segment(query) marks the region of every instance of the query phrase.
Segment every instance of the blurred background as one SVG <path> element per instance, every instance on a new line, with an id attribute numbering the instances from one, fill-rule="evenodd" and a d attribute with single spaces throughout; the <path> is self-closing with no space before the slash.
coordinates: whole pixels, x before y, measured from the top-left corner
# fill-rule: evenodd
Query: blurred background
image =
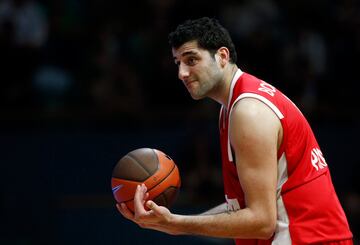
<path id="1" fill-rule="evenodd" d="M 253 74 L 274 85 L 287 94 L 303 111 L 313 128 L 331 170 L 335 187 L 346 213 L 357 244 L 360 238 L 360 181 L 358 152 L 360 132 L 360 122 L 358 96 L 360 89 L 358 76 L 360 51 L 360 2 L 355 0 L 312 1 L 308 0 L 224 0 L 216 2 L 201 0 L 148 0 L 126 1 L 84 0 L 0 0 L 0 212 L 0 244 L 233 244 L 230 240 L 195 237 L 174 237 L 151 231 L 142 230 L 119 215 L 115 208 L 110 186 L 112 169 L 121 156 L 136 148 L 149 147 L 160 149 L 172 157 L 180 168 L 183 184 L 173 212 L 185 214 L 199 213 L 223 201 L 220 155 L 217 124 L 219 106 L 210 100 L 193 101 L 179 80 L 167 40 L 168 33 L 186 19 L 206 16 L 218 18 L 230 32 L 236 45 L 241 69 Z"/>

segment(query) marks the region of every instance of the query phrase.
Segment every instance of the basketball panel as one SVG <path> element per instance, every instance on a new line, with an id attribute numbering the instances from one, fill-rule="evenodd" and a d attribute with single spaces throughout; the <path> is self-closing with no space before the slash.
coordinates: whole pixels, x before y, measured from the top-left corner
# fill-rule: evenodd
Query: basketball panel
<path id="1" fill-rule="evenodd" d="M 179 188 L 170 186 L 172 187 L 167 188 L 162 194 L 162 195 L 166 200 L 166 205 L 167 207 L 171 207 L 174 203 L 177 197 L 179 192 Z"/>
<path id="2" fill-rule="evenodd" d="M 173 187 L 179 188 L 180 186 L 180 178 L 178 169 L 174 163 L 174 165 L 172 171 L 166 176 L 164 177 L 162 181 L 158 182 L 151 188 L 147 185 L 147 182 L 145 182 L 146 187 L 147 186 L 149 194 L 149 199 L 153 200 L 154 198 L 158 196 L 167 189 L 167 188 L 172 186 Z M 149 178 L 150 179 L 153 177 Z"/>
<path id="3" fill-rule="evenodd" d="M 129 155 L 125 155 L 124 157 L 120 159 L 114 168 L 112 175 L 114 177 L 121 179 L 135 181 L 141 182 L 146 180 L 150 175 L 148 171 L 142 166 L 142 163 L 140 163 L 135 159 Z"/>
<path id="4" fill-rule="evenodd" d="M 136 192 L 137 185 L 141 184 L 141 182 L 132 181 L 120 179 L 113 177 L 111 180 L 112 191 L 114 197 L 118 203 L 125 202 L 134 198 L 135 190 Z"/>
<path id="5" fill-rule="evenodd" d="M 141 165 L 146 172 L 150 175 L 152 175 L 158 170 L 159 166 L 158 167 L 159 160 L 158 158 L 155 150 L 150 148 L 141 148 L 128 153 L 127 155 L 133 158 L 137 163 Z"/>
<path id="6" fill-rule="evenodd" d="M 157 205 L 162 206 L 168 207 L 168 203 L 166 198 L 162 192 L 161 194 L 153 199 L 152 199 Z"/>
<path id="7" fill-rule="evenodd" d="M 160 151 L 156 150 L 155 151 L 157 155 L 157 158 L 159 162 L 159 166 L 156 172 L 143 182 L 147 187 L 149 191 L 154 188 L 158 185 L 161 184 L 162 187 L 166 182 L 162 184 L 161 183 L 165 180 L 163 179 L 168 178 L 169 175 L 176 167 L 175 163 L 170 159 L 167 158 L 165 154 Z M 157 194 L 161 194 L 161 188 L 160 189 L 160 193 Z"/>

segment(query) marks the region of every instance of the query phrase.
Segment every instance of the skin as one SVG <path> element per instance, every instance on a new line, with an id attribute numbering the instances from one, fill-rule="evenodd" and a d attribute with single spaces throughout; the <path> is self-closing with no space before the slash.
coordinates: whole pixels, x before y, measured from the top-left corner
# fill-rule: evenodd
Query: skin
<path id="1" fill-rule="evenodd" d="M 263 103 L 255 99 L 245 98 L 236 103 L 231 113 L 229 133 L 231 143 L 234 149 L 239 179 L 246 198 L 246 208 L 230 212 L 221 212 L 225 206 L 221 205 L 209 212 L 205 212 L 204 215 L 185 215 L 173 214 L 165 207 L 156 205 L 153 201 L 147 200 L 148 196 L 147 189 L 144 184 L 138 186 L 134 197 L 135 213 L 130 212 L 125 204 L 117 204 L 117 208 L 123 216 L 144 228 L 156 230 L 175 235 L 184 234 L 190 234 L 228 238 L 255 239 L 269 239 L 275 231 L 276 219 L 276 193 L 277 171 L 277 152 L 282 140 L 282 129 L 280 121 L 272 111 Z M 173 55 L 175 62 L 178 66 L 178 76 L 194 99 L 200 99 L 208 97 L 227 107 L 231 80 L 237 70 L 237 66 L 229 61 L 229 50 L 225 47 L 218 48 L 214 58 L 207 50 L 199 48 L 195 40 L 184 44 L 177 49 L 173 49 Z M 147 206 L 148 210 L 143 207 Z"/>

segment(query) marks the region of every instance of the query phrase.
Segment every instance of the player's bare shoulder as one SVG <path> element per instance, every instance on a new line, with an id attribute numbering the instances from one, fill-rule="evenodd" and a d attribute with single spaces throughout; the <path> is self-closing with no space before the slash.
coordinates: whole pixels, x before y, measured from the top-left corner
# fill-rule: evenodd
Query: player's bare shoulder
<path id="1" fill-rule="evenodd" d="M 280 142 L 282 138 L 282 128 L 281 123 L 279 119 L 271 108 L 267 105 L 261 101 L 255 98 L 243 98 L 235 103 L 232 108 L 230 112 L 230 117 L 229 134 L 231 135 L 237 132 L 236 134 L 240 134 L 247 138 L 249 136 L 256 136 L 262 137 L 266 135 L 270 136 L 274 136 Z"/>
<path id="2" fill-rule="evenodd" d="M 276 115 L 269 106 L 257 99 L 248 97 L 250 98 L 244 98 L 236 102 L 231 109 L 230 114 L 230 120 L 240 120 L 244 122 L 262 123 L 266 123 L 268 120 L 281 127 L 280 121 Z M 261 121 L 265 119 L 267 121 Z"/>

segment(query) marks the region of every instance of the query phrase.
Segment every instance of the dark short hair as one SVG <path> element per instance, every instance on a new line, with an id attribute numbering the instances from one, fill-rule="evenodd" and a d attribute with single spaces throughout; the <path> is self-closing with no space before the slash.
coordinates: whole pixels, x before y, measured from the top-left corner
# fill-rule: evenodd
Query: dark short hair
<path id="1" fill-rule="evenodd" d="M 200 48 L 202 48 L 209 51 L 210 53 L 215 54 L 217 50 L 221 47 L 225 47 L 229 49 L 230 55 L 230 62 L 235 63 L 237 62 L 237 56 L 234 44 L 232 40 L 228 31 L 221 25 L 217 19 L 204 17 L 198 19 L 192 20 L 188 20 L 178 26 L 174 31 L 169 34 L 169 44 L 174 48 L 178 48 L 185 43 L 191 41 L 197 41 Z"/>

